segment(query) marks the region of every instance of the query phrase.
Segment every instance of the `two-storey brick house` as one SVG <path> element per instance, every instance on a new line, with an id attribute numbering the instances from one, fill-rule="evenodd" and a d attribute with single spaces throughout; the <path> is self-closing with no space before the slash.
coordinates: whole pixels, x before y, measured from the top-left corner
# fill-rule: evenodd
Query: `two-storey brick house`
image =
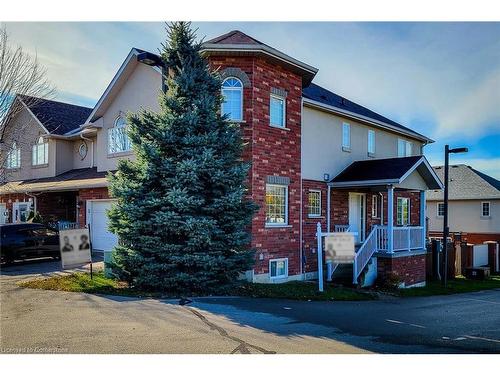
<path id="1" fill-rule="evenodd" d="M 219 71 L 223 79 L 221 91 L 225 98 L 221 110 L 241 125 L 247 146 L 244 157 L 253 163 L 248 180 L 249 195 L 260 207 L 251 225 L 252 247 L 256 249 L 255 267 L 246 276 L 256 282 L 275 282 L 313 278 L 316 274 L 316 225 L 320 221 L 323 231 L 352 231 L 356 233 L 359 257 L 357 277 L 370 259 L 378 259 L 378 274 L 396 273 L 405 285 L 418 285 L 425 282 L 424 228 L 425 224 L 425 190 L 441 188 L 441 183 L 422 154 L 424 146 L 432 140 L 311 82 L 318 70 L 238 31 L 233 31 L 204 43 L 201 52 L 213 68 Z M 116 240 L 106 229 L 105 210 L 112 202 L 107 194 L 106 181 L 102 174 L 115 169 L 117 160 L 134 157 L 125 133 L 124 113 L 142 108 L 158 109 L 157 96 L 162 84 L 160 70 L 151 59 L 144 58 L 144 51 L 132 49 L 105 92 L 81 126 L 62 136 L 73 142 L 73 154 L 84 141 L 92 152 L 85 158 L 86 166 L 76 165 L 69 173 L 92 173 L 94 185 L 82 182 L 87 178 L 78 179 L 73 190 L 77 197 L 73 207 L 80 225 L 92 222 L 94 230 L 94 247 L 107 251 L 112 249 Z M 2 187 L 1 192 L 29 193 L 36 200 L 37 185 L 44 181 L 11 181 Z M 64 178 L 64 174 L 51 176 L 52 180 Z M 71 182 L 65 179 L 65 186 L 70 189 Z M 2 201 L 9 199 L 3 194 Z M 69 151 L 68 159 L 74 157 Z"/>

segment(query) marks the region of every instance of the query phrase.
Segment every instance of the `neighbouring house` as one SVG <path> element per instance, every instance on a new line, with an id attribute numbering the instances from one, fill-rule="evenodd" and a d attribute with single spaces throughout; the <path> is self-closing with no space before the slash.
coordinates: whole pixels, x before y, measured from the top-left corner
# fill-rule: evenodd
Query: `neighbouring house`
<path id="1" fill-rule="evenodd" d="M 405 286 L 423 285 L 425 281 L 425 250 L 426 216 L 425 191 L 442 188 L 441 182 L 423 155 L 424 147 L 433 140 L 311 82 L 318 70 L 267 45 L 239 31 L 233 31 L 203 43 L 201 53 L 223 77 L 221 91 L 225 98 L 221 109 L 232 121 L 240 123 L 247 146 L 243 157 L 253 163 L 248 178 L 249 195 L 260 207 L 251 224 L 252 247 L 256 249 L 255 266 L 246 274 L 253 282 L 276 282 L 311 279 L 317 276 L 316 226 L 319 221 L 324 232 L 351 231 L 356 233 L 357 251 L 357 265 L 353 271 L 355 282 L 362 276 L 368 266 L 376 264 L 374 272 L 382 279 L 392 274 Z M 34 174 L 38 167 L 29 161 L 32 149 L 21 150 L 29 159 L 18 167 L 19 173 L 0 189 L 2 204 L 31 202 L 41 211 L 40 197 L 51 194 L 54 198 L 49 208 L 66 220 L 74 220 L 80 225 L 91 224 L 94 248 L 109 252 L 116 242 L 116 237 L 107 231 L 105 211 L 113 203 L 108 194 L 105 174 L 116 169 L 117 161 L 124 158 L 134 158 L 125 130 L 126 126 L 125 113 L 143 108 L 159 109 L 157 97 L 162 86 L 161 69 L 148 65 L 154 63 L 154 59 L 144 59 L 144 51 L 133 48 L 96 105 L 79 124 L 65 133 L 52 135 L 47 129 L 42 139 L 47 139 L 49 159 L 46 175 Z M 58 213 L 64 208 L 75 214 L 71 218 Z M 23 220 L 18 214 L 8 216 L 13 220 Z M 33 142 L 39 135 L 32 134 Z"/>
<path id="2" fill-rule="evenodd" d="M 449 193 L 448 224 L 451 235 L 459 235 L 462 242 L 466 242 L 475 245 L 490 241 L 500 242 L 500 181 L 466 165 L 461 164 L 449 166 Z M 443 218 L 444 212 L 443 191 L 437 190 L 427 193 L 427 203 L 428 227 L 430 237 L 441 237 L 443 232 Z M 444 181 L 444 167 L 438 166 L 434 167 L 434 171 Z"/>

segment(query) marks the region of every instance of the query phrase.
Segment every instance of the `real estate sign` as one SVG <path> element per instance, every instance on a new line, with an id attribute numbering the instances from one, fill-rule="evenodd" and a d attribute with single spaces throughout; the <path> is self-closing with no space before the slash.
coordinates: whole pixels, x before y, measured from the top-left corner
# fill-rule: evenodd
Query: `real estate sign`
<path id="1" fill-rule="evenodd" d="M 350 232 L 340 232 L 338 233 L 332 233 L 325 237 L 325 255 L 327 262 L 342 263 L 354 263 L 355 249 L 354 234 Z"/>
<path id="2" fill-rule="evenodd" d="M 59 233 L 60 241 L 60 250 L 61 254 L 62 268 L 67 268 L 81 265 L 91 263 L 91 251 L 89 230 L 89 228 L 62 230 Z"/>

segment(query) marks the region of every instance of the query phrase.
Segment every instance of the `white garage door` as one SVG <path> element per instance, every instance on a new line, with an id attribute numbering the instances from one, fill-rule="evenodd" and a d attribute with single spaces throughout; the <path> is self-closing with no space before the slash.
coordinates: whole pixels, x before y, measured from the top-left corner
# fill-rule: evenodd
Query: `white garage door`
<path id="1" fill-rule="evenodd" d="M 488 245 L 482 244 L 484 245 L 474 245 L 473 248 L 473 265 L 474 267 L 478 267 L 488 265 Z"/>
<path id="2" fill-rule="evenodd" d="M 89 203 L 92 244 L 94 250 L 107 251 L 112 251 L 117 242 L 117 236 L 108 230 L 108 218 L 106 212 L 111 206 L 112 202 L 110 201 L 93 201 Z"/>

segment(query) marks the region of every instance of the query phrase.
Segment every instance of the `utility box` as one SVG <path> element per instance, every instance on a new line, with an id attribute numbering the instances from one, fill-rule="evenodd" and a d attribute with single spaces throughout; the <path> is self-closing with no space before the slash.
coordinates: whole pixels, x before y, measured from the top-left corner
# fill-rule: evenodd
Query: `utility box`
<path id="1" fill-rule="evenodd" d="M 484 280 L 490 277 L 490 271 L 489 267 L 467 267 L 465 270 L 465 274 L 466 278 L 470 279 L 479 280 Z"/>

